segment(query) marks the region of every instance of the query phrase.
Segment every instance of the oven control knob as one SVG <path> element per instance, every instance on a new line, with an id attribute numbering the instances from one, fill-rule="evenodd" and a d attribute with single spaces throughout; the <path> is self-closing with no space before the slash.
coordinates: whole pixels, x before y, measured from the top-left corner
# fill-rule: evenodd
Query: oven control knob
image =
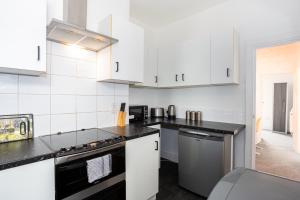
<path id="1" fill-rule="evenodd" d="M 76 146 L 71 146 L 70 150 L 76 150 Z"/>
<path id="2" fill-rule="evenodd" d="M 84 148 L 88 148 L 88 145 L 87 144 L 83 144 L 82 148 L 83 147 Z"/>
<path id="3" fill-rule="evenodd" d="M 61 148 L 60 151 L 62 152 L 66 152 L 68 150 L 65 148 Z"/>

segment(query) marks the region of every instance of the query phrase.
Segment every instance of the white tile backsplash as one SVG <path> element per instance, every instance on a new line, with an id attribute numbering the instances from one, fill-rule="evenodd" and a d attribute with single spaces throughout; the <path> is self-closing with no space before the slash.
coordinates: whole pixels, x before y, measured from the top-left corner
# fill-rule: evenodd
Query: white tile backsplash
<path id="1" fill-rule="evenodd" d="M 19 112 L 22 113 L 31 113 L 35 115 L 45 115 L 50 114 L 50 95 L 34 95 L 28 94 L 30 95 L 25 94 L 21 94 L 20 96 L 19 94 Z"/>
<path id="2" fill-rule="evenodd" d="M 60 76 L 56 75 L 52 75 L 51 78 L 51 93 L 54 94 L 74 94 L 75 96 L 76 92 L 76 88 L 77 84 L 78 81 L 76 77 Z"/>
<path id="3" fill-rule="evenodd" d="M 57 43 L 52 43 L 51 46 L 51 53 L 49 54 L 55 55 L 67 57 L 76 59 L 85 60 L 93 62 L 96 62 L 96 52 L 90 51 L 75 47 L 66 45 L 62 45 Z"/>
<path id="4" fill-rule="evenodd" d="M 17 114 L 18 112 L 18 95 L 16 94 L 0 94 L 0 114 L 2 115 L 13 114 Z"/>
<path id="5" fill-rule="evenodd" d="M 94 52 L 63 45 L 51 42 L 47 42 L 47 74 L 39 77 L 31 76 L 16 75 L 0 74 L 0 114 L 34 113 L 34 119 L 35 137 L 54 133 L 86 128 L 116 126 L 115 121 L 120 102 L 128 102 L 128 96 L 129 90 L 128 85 L 100 82 L 96 82 L 96 53 Z"/>
<path id="6" fill-rule="evenodd" d="M 93 113 L 78 113 L 77 116 L 77 130 L 84 129 L 93 128 L 97 127 L 97 113 L 95 112 L 91 112 Z"/>
<path id="7" fill-rule="evenodd" d="M 96 95 L 96 79 L 79 78 L 77 78 L 76 82 L 77 86 L 77 90 L 76 90 L 78 95 Z"/>
<path id="8" fill-rule="evenodd" d="M 129 94 L 129 85 L 125 84 L 115 84 L 115 95 L 128 96 Z"/>
<path id="9" fill-rule="evenodd" d="M 112 126 L 116 126 L 115 117 L 116 113 L 114 112 L 98 112 L 97 114 L 98 124 L 98 128 L 108 127 Z"/>
<path id="10" fill-rule="evenodd" d="M 51 133 L 54 134 L 60 132 L 65 132 L 72 131 L 76 130 L 76 115 L 75 113 L 73 114 L 65 114 L 51 115 Z"/>
<path id="11" fill-rule="evenodd" d="M 74 95 L 52 95 L 51 98 L 51 114 L 60 114 L 75 113 L 76 111 L 76 96 Z"/>
<path id="12" fill-rule="evenodd" d="M 74 59 L 64 57 L 60 56 L 52 56 L 51 65 L 51 74 L 60 75 L 71 76 L 75 77 L 77 74 L 77 61 Z"/>
<path id="13" fill-rule="evenodd" d="M 1 74 L 0 77 L 0 93 L 17 93 L 18 91 L 18 77 L 17 75 L 13 75 Z"/>
<path id="14" fill-rule="evenodd" d="M 115 97 L 113 96 L 97 96 L 97 111 L 111 111 L 115 110 L 114 105 L 115 105 L 114 101 Z"/>
<path id="15" fill-rule="evenodd" d="M 97 63 L 88 61 L 80 60 L 77 64 L 77 75 L 78 77 L 87 78 L 91 78 L 95 79 L 96 77 L 96 64 Z"/>
<path id="16" fill-rule="evenodd" d="M 34 137 L 42 136 L 45 135 L 49 135 L 51 133 L 50 130 L 50 115 L 35 115 L 34 118 Z"/>
<path id="17" fill-rule="evenodd" d="M 97 109 L 97 96 L 77 96 L 77 111 L 78 113 L 83 112 L 95 112 L 97 111 L 96 107 Z"/>
<path id="18" fill-rule="evenodd" d="M 23 76 L 20 75 L 19 78 L 19 93 L 26 94 L 50 94 L 50 75 L 44 75 L 39 77 Z"/>
<path id="19" fill-rule="evenodd" d="M 108 95 L 113 96 L 115 92 L 115 84 L 111 83 L 99 82 L 97 84 L 97 95 Z"/>

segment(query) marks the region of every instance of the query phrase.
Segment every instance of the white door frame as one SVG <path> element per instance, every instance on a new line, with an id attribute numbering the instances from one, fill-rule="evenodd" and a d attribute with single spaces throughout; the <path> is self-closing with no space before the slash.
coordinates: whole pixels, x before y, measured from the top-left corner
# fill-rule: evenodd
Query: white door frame
<path id="1" fill-rule="evenodd" d="M 259 40 L 254 41 L 248 41 L 244 43 L 244 57 L 242 57 L 243 63 L 242 63 L 246 68 L 246 125 L 245 148 L 245 166 L 249 168 L 255 169 L 255 149 L 256 151 L 255 142 L 255 134 L 256 112 L 256 49 L 262 48 L 282 45 L 295 42 L 300 41 L 300 30 L 298 30 L 293 32 L 277 35 L 273 37 L 260 38 Z"/>

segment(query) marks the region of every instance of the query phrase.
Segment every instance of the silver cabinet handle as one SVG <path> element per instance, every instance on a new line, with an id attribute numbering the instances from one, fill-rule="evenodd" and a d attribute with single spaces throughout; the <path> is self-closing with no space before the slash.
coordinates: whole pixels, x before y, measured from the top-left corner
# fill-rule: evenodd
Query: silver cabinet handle
<path id="1" fill-rule="evenodd" d="M 156 74 L 155 79 L 155 83 L 158 83 L 158 76 Z"/>
<path id="2" fill-rule="evenodd" d="M 175 76 L 175 80 L 177 83 L 178 79 L 178 74 L 176 74 Z"/>
<path id="3" fill-rule="evenodd" d="M 116 72 L 119 72 L 119 62 L 116 62 Z"/>
<path id="4" fill-rule="evenodd" d="M 40 61 L 40 46 L 37 46 L 37 60 Z"/>
<path id="5" fill-rule="evenodd" d="M 182 81 L 185 81 L 185 78 L 183 73 L 182 76 Z"/>

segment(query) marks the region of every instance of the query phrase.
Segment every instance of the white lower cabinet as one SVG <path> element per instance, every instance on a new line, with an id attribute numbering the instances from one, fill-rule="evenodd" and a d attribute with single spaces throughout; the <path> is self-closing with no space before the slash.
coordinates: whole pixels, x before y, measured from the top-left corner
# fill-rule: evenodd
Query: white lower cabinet
<path id="1" fill-rule="evenodd" d="M 0 195 L 0 199 L 7 200 L 18 200 L 22 199 L 39 200 L 55 200 L 55 192 L 54 159 L 50 159 L 48 160 L 42 161 L 13 168 L 8 169 L 6 170 L 0 171 L 0 189 L 1 193 Z"/>
<path id="2" fill-rule="evenodd" d="M 139 138 L 127 141 L 126 144 L 126 200 L 144 200 L 153 199 L 158 192 L 159 184 L 159 140 L 159 133 Z"/>

